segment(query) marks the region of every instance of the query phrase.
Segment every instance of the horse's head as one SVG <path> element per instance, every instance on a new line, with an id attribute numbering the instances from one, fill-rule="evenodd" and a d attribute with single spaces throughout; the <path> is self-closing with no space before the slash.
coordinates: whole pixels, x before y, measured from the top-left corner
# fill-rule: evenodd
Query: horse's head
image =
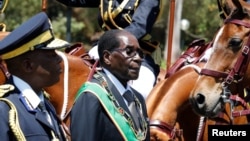
<path id="1" fill-rule="evenodd" d="M 166 79 L 164 79 L 157 83 L 150 93 L 146 100 L 147 110 L 150 121 L 150 133 L 151 141 L 167 141 L 171 140 L 172 141 L 183 140 L 184 137 L 186 141 L 187 140 L 196 140 L 196 131 L 198 127 L 199 121 L 199 116 L 193 112 L 190 106 L 189 101 L 189 95 L 194 85 L 201 67 L 205 64 L 203 63 L 198 63 L 195 65 L 188 65 L 179 70 L 170 76 Z"/>
<path id="2" fill-rule="evenodd" d="M 199 114 L 203 116 L 213 117 L 219 114 L 224 109 L 225 103 L 234 101 L 234 99 L 231 99 L 234 94 L 242 94 L 245 87 L 249 84 L 250 74 L 250 67 L 247 65 L 249 64 L 250 52 L 250 4 L 242 0 L 228 0 L 224 2 L 227 7 L 226 9 L 229 14 L 227 18 L 215 37 L 210 58 L 202 70 L 198 79 L 195 86 L 190 95 L 190 100 L 193 107 L 195 111 Z"/>

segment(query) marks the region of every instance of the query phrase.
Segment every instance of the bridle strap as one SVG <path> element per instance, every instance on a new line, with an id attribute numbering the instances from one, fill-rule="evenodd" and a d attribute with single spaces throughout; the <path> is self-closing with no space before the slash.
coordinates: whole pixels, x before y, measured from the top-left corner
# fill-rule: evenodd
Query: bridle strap
<path id="1" fill-rule="evenodd" d="M 250 54 L 249 50 L 250 42 L 250 34 L 248 40 L 246 43 L 243 47 L 243 48 L 242 52 L 240 56 L 237 60 L 235 64 L 233 69 L 228 73 L 222 72 L 206 69 L 205 68 L 201 70 L 201 75 L 206 75 L 221 78 L 226 78 L 225 81 L 226 84 L 230 84 L 234 81 L 235 77 L 235 76 L 242 77 L 245 73 L 249 62 Z M 244 26 L 248 28 L 250 28 L 250 24 L 249 24 L 246 22 L 236 19 L 227 19 L 223 22 L 228 23 L 232 23 Z"/>
<path id="2" fill-rule="evenodd" d="M 228 74 L 223 72 L 216 71 L 207 69 L 202 69 L 200 74 L 211 76 L 219 78 L 225 78 L 224 82 L 225 82 L 224 86 L 229 85 L 234 81 L 240 81 L 246 72 L 250 59 L 250 47 L 249 49 L 250 43 L 250 35 L 249 33 L 248 38 L 246 43 L 243 47 L 242 51 L 235 64 Z M 229 99 L 235 101 L 239 102 L 247 109 L 238 111 L 232 111 L 231 116 L 233 117 L 244 116 L 250 114 L 249 106 L 247 105 L 246 101 L 238 96 L 232 95 L 231 94 Z M 247 27 L 248 28 L 250 28 L 250 24 L 241 20 L 235 19 L 226 19 L 224 22 L 226 23 L 224 24 L 231 23 Z"/>
<path id="3" fill-rule="evenodd" d="M 170 136 L 171 139 L 173 139 L 177 136 L 181 136 L 183 133 L 182 129 L 177 129 L 174 127 L 166 123 L 159 120 L 150 120 L 150 128 L 154 128 L 159 130 L 165 133 Z"/>
<path id="4" fill-rule="evenodd" d="M 249 50 L 250 42 L 250 34 L 246 43 L 243 47 L 242 53 L 241 54 L 239 58 L 238 58 L 236 63 L 234 67 L 230 72 L 228 76 L 225 81 L 227 84 L 231 84 L 231 82 L 235 79 L 234 76 L 238 76 L 241 77 L 245 74 L 247 67 L 249 63 L 250 54 Z M 250 28 L 250 24 L 247 23 L 237 19 L 229 19 L 224 22 L 226 23 L 232 23 L 244 26 L 248 28 Z"/>
<path id="5" fill-rule="evenodd" d="M 226 23 L 224 24 L 231 23 L 239 25 L 244 26 L 248 28 L 250 28 L 250 24 L 241 20 L 237 19 L 227 19 L 223 22 Z"/>
<path id="6" fill-rule="evenodd" d="M 223 72 L 216 71 L 208 69 L 201 69 L 200 75 L 204 75 L 216 77 L 221 78 L 225 78 L 229 75 L 227 73 Z"/>
<path id="7" fill-rule="evenodd" d="M 231 70 L 228 76 L 225 81 L 227 84 L 231 84 L 234 79 L 234 76 L 236 76 L 236 74 L 240 77 L 241 77 L 245 74 L 247 67 L 249 63 L 249 58 L 250 54 L 249 50 L 250 42 L 250 34 L 246 43 L 243 47 L 242 53 L 235 64 L 234 68 Z M 227 19 L 223 22 L 227 23 L 231 23 L 247 27 L 248 28 L 250 28 L 250 24 L 241 20 L 235 19 Z"/>
<path id="8" fill-rule="evenodd" d="M 234 67 L 230 72 L 225 81 L 227 84 L 231 84 L 232 81 L 234 81 L 235 77 L 236 76 L 240 77 L 238 79 L 242 77 L 245 73 L 247 69 L 250 59 L 250 53 L 249 49 L 250 43 L 250 34 L 246 43 L 243 47 L 242 52 L 239 58 L 238 58 L 236 63 Z M 234 117 L 244 116 L 250 114 L 249 106 L 248 105 L 245 100 L 240 97 L 236 95 L 230 95 L 230 99 L 241 103 L 246 109 L 244 110 L 236 111 L 232 111 L 231 116 Z M 250 24 L 246 22 L 236 19 L 229 19 L 224 22 L 226 23 L 232 23 L 244 26 L 248 28 L 250 28 Z"/>

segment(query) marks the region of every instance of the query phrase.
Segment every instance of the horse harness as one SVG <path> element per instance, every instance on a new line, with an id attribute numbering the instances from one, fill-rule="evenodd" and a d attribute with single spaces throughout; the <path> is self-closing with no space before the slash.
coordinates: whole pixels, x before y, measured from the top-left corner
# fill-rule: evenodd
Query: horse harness
<path id="1" fill-rule="evenodd" d="M 206 75 L 219 78 L 224 78 L 223 86 L 224 90 L 222 96 L 224 102 L 229 102 L 233 109 L 233 101 L 235 101 L 240 103 L 246 108 L 248 108 L 246 110 L 238 111 L 232 111 L 231 119 L 233 119 L 233 117 L 242 116 L 250 114 L 250 112 L 249 107 L 247 103 L 248 103 L 250 99 L 248 95 L 244 98 L 242 98 L 236 95 L 232 95 L 229 89 L 228 88 L 229 85 L 233 83 L 237 83 L 241 81 L 242 81 L 243 77 L 246 72 L 250 59 L 250 34 L 246 43 L 243 47 L 241 54 L 238 58 L 233 68 L 234 69 L 231 69 L 229 73 L 221 72 L 208 69 L 202 69 L 200 73 L 200 75 Z M 234 19 L 228 19 L 224 21 L 226 22 L 224 23 L 231 23 L 244 26 L 248 28 L 250 28 L 250 24 L 247 23 L 240 20 Z"/>
<path id="2" fill-rule="evenodd" d="M 201 69 L 200 74 L 201 75 L 205 75 L 220 78 L 224 78 L 223 87 L 223 92 L 221 96 L 224 101 L 224 102 L 228 102 L 230 104 L 231 112 L 230 118 L 233 122 L 233 118 L 241 116 L 249 115 L 250 113 L 250 108 L 248 104 L 250 100 L 250 95 L 249 93 L 246 97 L 242 98 L 237 95 L 232 95 L 228 88 L 229 85 L 233 83 L 237 83 L 241 81 L 247 69 L 250 59 L 250 34 L 249 37 L 246 43 L 243 47 L 243 49 L 241 54 L 237 60 L 235 64 L 233 69 L 228 73 L 216 71 L 208 69 Z M 166 133 L 173 139 L 178 136 L 182 134 L 183 131 L 172 126 L 164 122 L 157 120 L 152 120 L 154 121 L 150 121 L 150 127 L 158 129 Z M 226 22 L 224 23 L 231 23 L 244 26 L 248 28 L 250 28 L 250 24 L 247 23 L 240 20 L 234 19 L 228 19 L 224 21 Z M 201 118 L 200 125 L 198 133 L 197 140 L 198 141 L 202 138 L 200 133 L 204 131 L 206 118 L 202 117 Z M 235 101 L 242 105 L 245 109 L 246 110 L 235 111 L 233 110 Z M 217 117 L 219 118 L 223 115 L 221 115 Z M 208 48 L 212 46 L 210 44 Z"/>
<path id="3" fill-rule="evenodd" d="M 181 55 L 180 59 L 176 61 L 176 63 L 171 66 L 168 70 L 166 74 L 165 79 L 169 77 L 179 70 L 188 65 L 198 63 L 198 62 L 203 55 L 204 55 L 206 50 L 212 47 L 212 43 L 214 42 L 210 42 L 206 44 L 205 45 L 205 40 L 200 39 L 196 39 L 198 40 L 195 40 L 190 44 L 188 49 Z M 181 137 L 183 134 L 183 130 L 181 129 L 179 129 L 165 122 L 158 120 L 150 120 L 150 128 L 155 129 L 157 129 L 167 134 L 171 139 L 175 139 L 177 137 Z M 200 72 L 200 69 L 196 68 L 194 69 L 198 72 Z"/>
<path id="4" fill-rule="evenodd" d="M 246 43 L 243 47 L 241 54 L 238 58 L 233 68 L 227 73 L 203 68 L 200 73 L 200 75 L 204 75 L 211 76 L 217 78 L 223 78 L 224 80 L 222 84 L 223 84 L 223 92 L 221 95 L 222 98 L 225 103 L 229 103 L 230 105 L 230 110 L 231 112 L 229 124 L 233 124 L 232 122 L 235 117 L 245 116 L 250 114 L 250 108 L 249 104 L 250 100 L 250 93 L 246 87 L 245 90 L 245 95 L 242 99 L 240 96 L 232 94 L 228 87 L 229 87 L 230 84 L 234 83 L 238 84 L 238 82 L 242 81 L 243 77 L 246 72 L 250 59 L 250 34 L 247 36 L 249 36 Z M 226 23 L 224 24 L 231 23 L 243 26 L 250 28 L 250 24 L 246 22 L 236 19 L 227 19 L 223 22 Z M 240 110 L 234 111 L 234 109 L 235 103 L 240 104 L 245 108 L 244 110 Z M 205 123 L 207 119 L 206 117 L 201 123 L 200 121 L 200 132 L 203 132 L 205 127 Z M 222 119 L 224 118 L 222 118 L 226 111 L 222 111 L 216 118 Z M 202 139 L 202 134 L 198 134 L 197 137 L 197 141 L 203 140 Z M 215 124 L 220 124 L 228 121 L 222 121 L 220 122 L 222 123 L 218 122 Z M 248 121 L 250 120 L 247 116 Z"/>

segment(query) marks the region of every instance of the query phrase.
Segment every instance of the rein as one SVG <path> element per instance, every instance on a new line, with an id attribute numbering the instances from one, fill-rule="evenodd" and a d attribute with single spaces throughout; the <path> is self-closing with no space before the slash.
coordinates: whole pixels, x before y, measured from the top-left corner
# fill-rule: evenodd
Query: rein
<path id="1" fill-rule="evenodd" d="M 171 139 L 175 139 L 177 137 L 181 136 L 183 134 L 183 130 L 182 129 L 178 129 L 166 123 L 159 120 L 150 120 L 150 128 L 158 129 L 159 130 L 165 133 L 170 136 Z"/>
<path id="2" fill-rule="evenodd" d="M 63 88 L 64 86 L 63 92 L 64 90 L 63 97 L 64 95 L 63 103 L 61 111 L 62 109 L 62 112 L 60 114 L 60 118 L 63 120 L 65 118 L 68 102 L 68 81 L 69 73 L 68 75 L 69 71 L 69 66 L 68 61 L 65 55 L 66 54 L 61 53 L 63 52 L 57 51 L 57 54 L 63 59 L 64 65 L 64 78 L 63 82 L 64 82 Z"/>

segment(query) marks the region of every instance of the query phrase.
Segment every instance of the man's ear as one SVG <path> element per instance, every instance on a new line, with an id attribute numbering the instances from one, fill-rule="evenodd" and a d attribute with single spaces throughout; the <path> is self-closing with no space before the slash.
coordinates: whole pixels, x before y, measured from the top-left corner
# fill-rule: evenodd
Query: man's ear
<path id="1" fill-rule="evenodd" d="M 108 51 L 104 51 L 103 54 L 103 58 L 104 62 L 106 65 L 110 65 L 110 61 L 111 53 Z"/>
<path id="2" fill-rule="evenodd" d="M 35 68 L 34 69 L 35 65 L 34 62 L 29 58 L 25 58 L 27 59 L 23 59 L 21 63 L 22 63 L 23 70 L 27 71 L 25 72 L 30 72 L 34 70 Z"/>

